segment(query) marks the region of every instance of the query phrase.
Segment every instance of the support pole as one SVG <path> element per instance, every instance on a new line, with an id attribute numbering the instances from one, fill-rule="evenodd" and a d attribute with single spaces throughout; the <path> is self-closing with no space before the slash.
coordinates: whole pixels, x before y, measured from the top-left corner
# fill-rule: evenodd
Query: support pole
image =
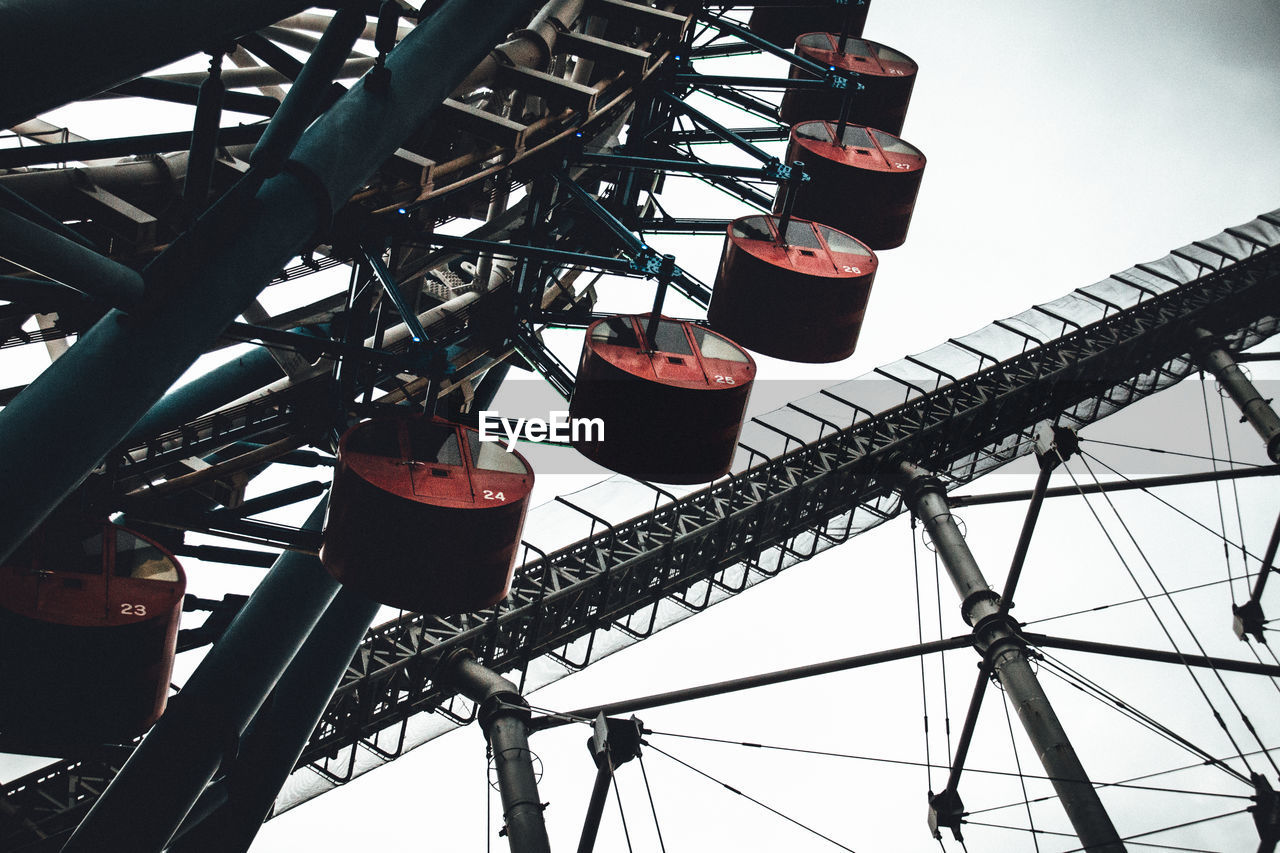
<path id="1" fill-rule="evenodd" d="M 1267 455 L 1274 462 L 1280 463 L 1280 418 L 1270 404 L 1240 369 L 1235 359 L 1212 333 L 1199 327 L 1195 332 L 1197 348 L 1197 363 L 1215 377 L 1239 407 L 1245 420 L 1249 422 L 1265 442 Z"/>
<path id="2" fill-rule="evenodd" d="M 662 257 L 656 284 L 654 300 L 646 328 L 646 352 L 656 352 L 656 335 L 666 295 L 675 267 L 675 255 L 665 253 Z"/>
<path id="3" fill-rule="evenodd" d="M 193 815 L 201 813 L 206 799 L 226 799 L 186 833 L 181 830 L 169 853 L 238 853 L 248 850 L 286 779 L 291 772 L 378 611 L 380 605 L 344 588 L 338 593 L 247 730 L 240 753 L 226 775 L 221 795 L 212 794 L 210 789 L 193 810 Z"/>
<path id="4" fill-rule="evenodd" d="M 633 716 L 630 720 L 610 719 L 601 713 L 596 716 L 593 726 L 593 733 L 587 744 L 597 771 L 578 847 L 576 853 L 593 853 L 604 808 L 606 804 L 610 785 L 617 767 L 640 755 L 640 746 L 645 730 L 642 723 Z"/>
<path id="5" fill-rule="evenodd" d="M 1096 483 L 1082 483 L 1078 485 L 1050 488 L 1045 491 L 1045 498 L 1076 497 L 1082 494 L 1096 494 L 1135 490 L 1142 490 L 1172 486 L 1280 475 L 1280 466 L 1271 465 L 1248 468 L 1238 468 L 1213 472 L 1162 476 L 1133 480 Z M 950 504 L 956 508 L 970 506 L 1025 501 L 1033 498 L 1034 490 L 1018 490 L 974 495 L 954 495 L 949 497 Z"/>
<path id="6" fill-rule="evenodd" d="M 597 766 L 597 771 L 589 801 L 582 831 L 576 853 L 592 853 L 607 800 L 614 769 L 607 742 L 599 744 L 596 738 L 592 738 L 589 746 L 593 751 L 593 758 Z"/>
<path id="7" fill-rule="evenodd" d="M 222 51 L 215 51 L 210 54 L 208 77 L 200 84 L 192 135 L 189 148 L 188 168 L 183 188 L 183 203 L 186 213 L 194 219 L 206 206 L 211 188 L 214 163 L 216 158 L 216 143 L 226 88 L 221 78 Z"/>
<path id="8" fill-rule="evenodd" d="M 925 526 L 962 601 L 961 608 L 966 622 L 974 628 L 975 639 L 1010 698 L 1082 844 L 1087 850 L 1114 853 L 1125 848 L 1031 667 L 1026 649 L 1007 618 L 1000 616 L 1000 596 L 989 587 L 950 512 L 942 483 L 911 463 L 903 463 L 898 470 L 898 484 L 908 505 Z M 956 791 L 946 790 L 942 794 L 956 797 Z"/>
<path id="9" fill-rule="evenodd" d="M 1029 502 L 1024 522 L 1001 596 L 998 614 L 1002 619 L 1014 604 L 1013 600 L 1035 528 L 1045 497 L 1052 471 L 1078 450 L 1078 438 L 1073 430 L 1043 422 L 1036 428 L 1036 454 L 1040 471 Z"/>
<path id="10" fill-rule="evenodd" d="M 493 752 L 511 853 L 551 853 L 545 826 L 528 741 L 528 722 L 531 715 L 529 707 L 515 685 L 478 663 L 468 649 L 449 655 L 442 663 L 436 680 L 455 688 L 463 695 L 478 703 L 478 719 Z"/>
<path id="11" fill-rule="evenodd" d="M 336 594 L 338 585 L 314 556 L 288 552 L 279 559 L 153 729 L 139 745 L 68 841 L 62 853 L 98 853 L 104 851 L 160 852 L 224 761 L 235 757 L 241 735 Z M 306 523 L 305 529 L 319 531 L 326 502 L 321 501 Z"/>

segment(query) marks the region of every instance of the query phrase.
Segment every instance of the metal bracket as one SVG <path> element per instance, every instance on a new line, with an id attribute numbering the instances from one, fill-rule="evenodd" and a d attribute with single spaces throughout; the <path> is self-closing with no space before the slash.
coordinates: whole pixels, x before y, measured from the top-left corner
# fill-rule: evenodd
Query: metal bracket
<path id="1" fill-rule="evenodd" d="M 957 791 L 948 788 L 936 794 L 930 793 L 928 800 L 929 804 L 928 823 L 934 838 L 941 840 L 941 828 L 950 829 L 955 839 L 962 842 L 961 825 L 964 814 L 963 804 Z"/>
<path id="2" fill-rule="evenodd" d="M 1079 439 L 1075 430 L 1045 421 L 1035 426 L 1035 451 L 1041 470 L 1053 470 L 1079 451 Z"/>
<path id="3" fill-rule="evenodd" d="M 1232 605 L 1233 621 L 1233 629 L 1236 635 L 1241 641 L 1245 641 L 1248 635 L 1258 642 L 1265 644 L 1265 616 L 1259 600 L 1253 598 L 1240 605 Z"/>
<path id="4" fill-rule="evenodd" d="M 1260 836 L 1259 853 L 1273 853 L 1280 842 L 1280 797 L 1263 775 L 1255 773 L 1250 776 L 1255 788 L 1254 804 L 1247 809 L 1252 815 Z"/>

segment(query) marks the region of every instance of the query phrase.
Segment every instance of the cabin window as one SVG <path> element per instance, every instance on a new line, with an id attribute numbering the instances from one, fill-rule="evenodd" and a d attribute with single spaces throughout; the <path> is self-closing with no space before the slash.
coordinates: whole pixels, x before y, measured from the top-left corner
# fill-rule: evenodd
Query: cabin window
<path id="1" fill-rule="evenodd" d="M 345 446 L 347 452 L 401 459 L 399 439 L 400 422 L 396 419 L 388 419 L 369 421 L 361 424 L 347 436 Z"/>
<path id="2" fill-rule="evenodd" d="M 591 339 L 598 342 L 638 349 L 640 345 L 629 318 L 625 317 L 611 317 L 597 324 L 591 331 Z"/>
<path id="3" fill-rule="evenodd" d="M 461 467 L 463 463 L 456 430 L 451 426 L 429 423 L 418 423 L 410 426 L 410 459 L 417 462 L 430 463 Z"/>
<path id="4" fill-rule="evenodd" d="M 117 530 L 116 535 L 116 552 L 114 574 L 119 577 L 141 578 L 151 580 L 177 582 L 179 578 L 176 566 L 161 550 L 149 542 L 123 530 Z"/>
<path id="5" fill-rule="evenodd" d="M 694 337 L 704 358 L 743 363 L 748 362 L 748 357 L 733 343 L 701 327 L 695 327 L 693 331 Z"/>

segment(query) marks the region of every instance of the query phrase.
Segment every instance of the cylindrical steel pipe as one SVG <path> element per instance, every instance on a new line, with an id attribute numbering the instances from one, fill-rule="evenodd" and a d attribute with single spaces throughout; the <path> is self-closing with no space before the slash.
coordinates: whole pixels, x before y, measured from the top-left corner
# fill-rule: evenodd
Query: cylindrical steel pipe
<path id="1" fill-rule="evenodd" d="M 994 618 L 1000 610 L 1000 596 L 990 588 L 950 512 L 942 484 L 916 465 L 905 463 L 899 469 L 899 483 L 906 501 L 927 529 L 946 570 L 962 599 L 963 618 L 974 628 L 979 647 L 989 653 L 994 671 L 1011 700 L 1080 840 L 1087 850 L 1114 853 L 1125 849 L 1110 818 L 1042 688 L 1031 669 L 1025 647 L 1001 619 Z"/>
<path id="2" fill-rule="evenodd" d="M 1240 409 L 1243 416 L 1254 428 L 1266 444 L 1266 451 L 1271 461 L 1280 463 L 1280 418 L 1268 399 L 1264 398 L 1238 365 L 1232 354 L 1219 344 L 1211 333 L 1204 329 L 1195 329 L 1195 335 L 1199 349 L 1198 362 L 1217 379 Z"/>
<path id="3" fill-rule="evenodd" d="M 594 847 L 612 779 L 613 769 L 609 757 L 606 753 L 601 759 L 588 804 L 582 833 L 580 837 L 577 853 L 592 853 Z"/>
<path id="4" fill-rule="evenodd" d="M 442 663 L 437 679 L 456 688 L 461 694 L 479 704 L 478 718 L 492 750 L 504 812 L 507 834 L 512 853 L 549 853 L 550 849 L 528 742 L 529 707 L 514 684 L 478 663 L 468 650 L 451 656 Z"/>
<path id="5" fill-rule="evenodd" d="M 144 291 L 143 278 L 138 272 L 4 208 L 0 208 L 0 256 L 18 265 L 70 286 L 107 305 L 127 308 L 141 299 Z"/>

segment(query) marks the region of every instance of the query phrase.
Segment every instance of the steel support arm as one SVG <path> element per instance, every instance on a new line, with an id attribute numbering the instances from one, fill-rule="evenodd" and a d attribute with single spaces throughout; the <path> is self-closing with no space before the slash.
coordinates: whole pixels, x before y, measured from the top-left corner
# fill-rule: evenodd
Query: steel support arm
<path id="1" fill-rule="evenodd" d="M 756 167 L 713 164 L 680 159 L 664 159 L 593 152 L 585 152 L 578 158 L 581 163 L 617 168 L 685 173 L 700 176 L 713 176 L 778 180 L 785 179 L 791 170 L 774 159 L 766 166 Z"/>
<path id="2" fill-rule="evenodd" d="M 436 677 L 477 703 L 480 724 L 492 749 L 504 811 L 507 835 L 512 853 L 549 853 L 550 849 L 528 743 L 529 707 L 515 685 L 478 663 L 468 650 L 452 655 L 442 662 Z"/>
<path id="3" fill-rule="evenodd" d="M 506 257 L 534 261 L 543 261 L 561 265 L 594 268 L 621 275 L 634 274 L 638 271 L 633 261 L 621 258 L 586 254 L 558 249 L 477 239 L 463 236 L 434 234 L 424 238 L 425 243 L 447 249 L 474 251 L 500 257 Z"/>
<path id="4" fill-rule="evenodd" d="M 1273 678 L 1280 677 L 1280 665 L 1267 664 L 1254 661 L 1241 661 L 1209 656 L 1187 654 L 1053 636 L 1024 632 L 1021 636 L 1029 644 L 1042 647 L 1085 652 L 1185 666 L 1203 667 L 1224 671 L 1268 676 Z"/>
<path id="5" fill-rule="evenodd" d="M 1173 475 L 1103 483 L 1085 483 L 1075 486 L 1049 488 L 1045 490 L 1045 498 L 1074 497 L 1082 494 L 1093 494 L 1155 488 L 1258 477 L 1274 476 L 1280 474 L 1280 465 L 1265 466 L 1181 475 Z M 1033 497 L 1035 490 L 1019 490 L 973 495 L 948 495 L 949 503 L 954 507 L 961 507 L 1026 501 Z"/>
<path id="6" fill-rule="evenodd" d="M 697 123 L 710 130 L 722 140 L 732 144 L 759 161 L 768 165 L 776 164 L 778 159 L 752 144 L 742 136 L 669 92 L 664 90 L 658 95 L 669 104 L 687 115 Z"/>
<path id="7" fill-rule="evenodd" d="M 650 276 L 662 274 L 664 262 L 661 256 L 621 222 L 595 198 L 572 179 L 568 173 L 562 170 L 556 174 L 557 182 L 579 201 L 617 237 L 625 252 L 631 256 L 634 270 Z M 695 280 L 677 266 L 670 271 L 670 281 L 688 297 L 704 307 L 709 302 L 710 292 L 703 284 Z"/>
<path id="8" fill-rule="evenodd" d="M 613 769 L 610 757 L 607 751 L 597 758 L 597 772 L 590 797 L 582 831 L 576 853 L 592 853 L 613 777 Z"/>
<path id="9" fill-rule="evenodd" d="M 988 585 L 951 514 L 942 484 L 922 469 L 904 462 L 897 471 L 897 483 L 908 505 L 925 526 L 961 599 L 962 616 L 974 629 L 975 640 L 1008 694 L 1082 844 L 1089 850 L 1112 853 L 1126 849 L 1031 667 L 1025 647 L 1005 617 L 1000 616 L 1000 597 Z M 944 794 L 956 795 L 956 791 L 948 790 Z"/>
<path id="10" fill-rule="evenodd" d="M 1036 484 L 1031 495 L 1024 521 L 1001 596 L 998 613 L 999 618 L 1005 617 L 1014 604 L 1013 600 L 1035 528 L 1045 497 L 1052 471 L 1078 448 L 1078 441 L 1073 431 L 1051 425 L 1046 422 L 1037 427 L 1037 440 L 1036 453 L 1039 464 L 1039 472 Z"/>
<path id="11" fill-rule="evenodd" d="M 931 791 L 931 816 L 936 824 L 931 827 L 937 834 L 938 825 L 952 825 L 962 815 L 962 805 L 958 793 L 959 782 L 963 772 L 992 670 L 989 657 L 982 662 L 951 761 L 949 776 L 944 790 L 935 796 Z M 939 814 L 951 820 L 938 821 Z"/>
<path id="12" fill-rule="evenodd" d="M 4 208 L 0 208 L 0 257 L 85 293 L 107 306 L 129 308 L 140 300 L 144 293 L 143 278 L 138 272 L 106 257 L 83 245 Z"/>
<path id="13" fill-rule="evenodd" d="M 698 20 L 723 33 L 731 35 L 749 44 L 775 56 L 797 67 L 821 77 L 831 72 L 827 67 L 801 56 L 790 50 L 775 44 L 743 27 L 722 17 L 704 11 L 698 15 Z M 841 75 L 856 79 L 858 74 L 844 71 Z"/>
<path id="14" fill-rule="evenodd" d="M 531 727 L 536 730 L 556 727 L 600 714 L 611 716 L 776 684 L 883 663 L 907 659 L 933 653 L 972 646 L 973 638 L 967 635 L 888 650 L 854 656 L 734 679 L 574 710 L 563 715 L 541 717 L 534 721 Z"/>
<path id="15" fill-rule="evenodd" d="M 707 75 L 695 72 L 674 74 L 675 82 L 698 87 L 747 87 L 756 89 L 805 90 L 818 90 L 836 88 L 844 88 L 837 84 L 843 82 L 842 77 L 829 75 L 823 79 L 719 75 Z"/>

